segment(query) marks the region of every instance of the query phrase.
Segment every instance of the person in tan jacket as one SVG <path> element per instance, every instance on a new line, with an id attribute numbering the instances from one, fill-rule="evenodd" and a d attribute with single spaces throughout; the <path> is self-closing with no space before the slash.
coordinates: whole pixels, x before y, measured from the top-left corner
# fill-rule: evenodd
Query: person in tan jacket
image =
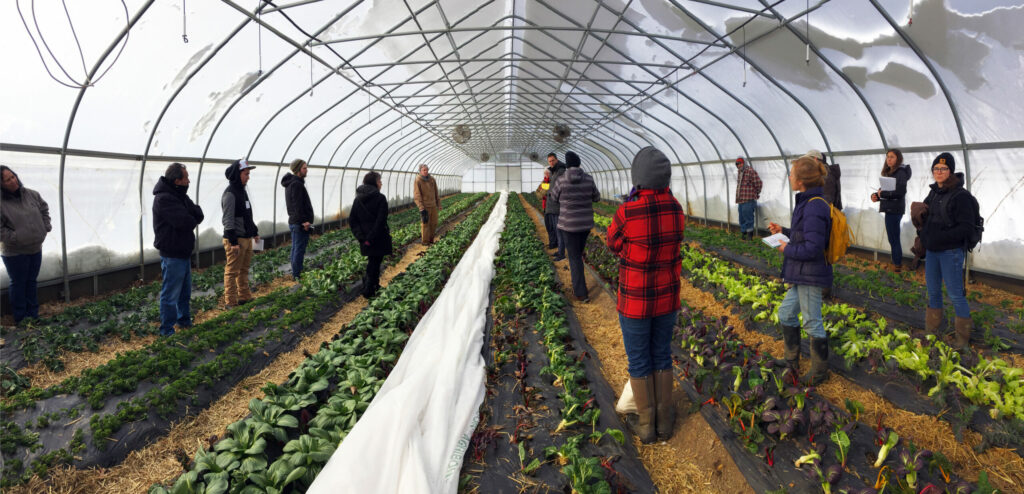
<path id="1" fill-rule="evenodd" d="M 429 175 L 429 167 L 425 164 L 421 164 L 419 168 L 419 175 L 414 182 L 414 201 L 421 214 L 421 226 L 422 244 L 427 245 L 433 244 L 441 203 L 436 181 Z"/>

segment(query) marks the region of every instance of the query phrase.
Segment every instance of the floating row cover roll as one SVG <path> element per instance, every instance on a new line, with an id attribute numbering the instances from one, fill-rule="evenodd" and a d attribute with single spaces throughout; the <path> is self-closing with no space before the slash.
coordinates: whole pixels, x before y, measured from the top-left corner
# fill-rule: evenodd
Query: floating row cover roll
<path id="1" fill-rule="evenodd" d="M 562 124 L 556 124 L 553 130 L 553 138 L 556 142 L 560 143 L 564 143 L 569 136 L 571 135 L 571 131 L 568 125 Z"/>
<path id="2" fill-rule="evenodd" d="M 468 126 L 463 124 L 458 124 L 460 125 L 456 125 L 452 132 L 452 137 L 455 142 L 459 144 L 463 144 L 467 143 L 470 139 L 472 134 L 471 130 Z"/>

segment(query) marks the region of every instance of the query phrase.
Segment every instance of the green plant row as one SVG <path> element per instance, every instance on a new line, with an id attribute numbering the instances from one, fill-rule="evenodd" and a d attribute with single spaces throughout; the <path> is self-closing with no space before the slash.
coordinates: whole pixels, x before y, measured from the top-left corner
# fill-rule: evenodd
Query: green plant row
<path id="1" fill-rule="evenodd" d="M 337 337 L 303 362 L 284 385 L 269 384 L 264 388 L 265 398 L 252 400 L 249 406 L 252 416 L 229 426 L 227 435 L 210 451 L 200 448 L 193 466 L 169 487 L 153 486 L 150 493 L 282 492 L 307 489 L 342 440 L 356 423 L 380 388 L 408 338 L 407 334 L 440 293 L 445 281 L 497 202 L 498 196 L 493 196 L 470 214 L 467 218 L 428 250 L 402 274 L 393 279 Z"/>
<path id="2" fill-rule="evenodd" d="M 965 367 L 959 352 L 931 334 L 918 339 L 905 330 L 889 329 L 886 318 L 871 319 L 861 311 L 845 304 L 825 303 L 822 312 L 834 351 L 843 357 L 849 366 L 870 359 L 882 365 L 886 362 L 893 362 L 908 375 L 917 377 L 922 383 L 929 383 L 928 397 L 932 397 L 954 387 L 973 404 L 988 407 L 992 418 L 1012 417 L 1019 420 L 1024 418 L 1024 369 L 1011 366 L 1001 359 L 989 359 L 979 355 L 976 365 Z M 724 287 L 724 296 L 741 305 L 748 305 L 756 312 L 752 318 L 756 321 L 769 321 L 778 325 L 777 310 L 785 291 L 781 283 L 765 280 L 762 276 L 750 274 L 726 261 L 692 248 L 683 247 L 683 269 L 693 280 Z"/>

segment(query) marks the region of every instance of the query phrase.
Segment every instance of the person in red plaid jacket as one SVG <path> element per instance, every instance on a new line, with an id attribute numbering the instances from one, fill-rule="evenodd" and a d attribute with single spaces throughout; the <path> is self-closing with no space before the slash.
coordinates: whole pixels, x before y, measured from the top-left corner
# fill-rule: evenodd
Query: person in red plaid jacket
<path id="1" fill-rule="evenodd" d="M 670 344 L 672 332 L 680 306 L 681 243 L 684 235 L 685 217 L 682 208 L 669 189 L 671 172 L 669 160 L 663 153 L 649 146 L 640 150 L 632 162 L 631 172 L 635 190 L 617 211 L 607 231 L 606 245 L 620 257 L 617 308 L 627 356 L 630 383 L 638 411 L 636 433 L 643 443 L 651 443 L 656 438 L 666 440 L 672 436 L 675 416 L 672 395 L 673 382 Z"/>
<path id="2" fill-rule="evenodd" d="M 762 189 L 762 182 L 758 174 L 751 166 L 746 164 L 743 158 L 739 157 L 735 161 L 738 171 L 736 195 L 735 201 L 738 206 L 740 228 L 742 239 L 753 239 L 755 227 L 754 222 L 754 215 L 756 207 L 756 203 Z"/>

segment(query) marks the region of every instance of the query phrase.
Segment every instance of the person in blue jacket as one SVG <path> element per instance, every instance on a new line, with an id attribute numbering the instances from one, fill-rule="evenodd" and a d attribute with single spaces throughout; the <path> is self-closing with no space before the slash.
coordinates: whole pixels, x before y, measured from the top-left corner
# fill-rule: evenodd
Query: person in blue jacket
<path id="1" fill-rule="evenodd" d="M 769 229 L 773 234 L 782 233 L 789 237 L 789 242 L 782 242 L 778 249 L 783 254 L 782 278 L 790 287 L 778 309 L 778 316 L 782 329 L 785 347 L 785 359 L 779 363 L 788 366 L 795 372 L 799 369 L 800 339 L 800 313 L 803 317 L 803 328 L 810 337 L 811 368 L 801 379 L 804 385 L 818 385 L 828 378 L 828 336 L 824 329 L 822 317 L 822 291 L 832 285 L 833 271 L 825 256 L 831 230 L 831 216 L 829 203 L 823 198 L 823 187 L 827 171 L 824 164 L 806 155 L 792 161 L 789 179 L 792 189 L 798 191 L 790 228 L 783 228 L 775 223 L 769 223 Z"/>

